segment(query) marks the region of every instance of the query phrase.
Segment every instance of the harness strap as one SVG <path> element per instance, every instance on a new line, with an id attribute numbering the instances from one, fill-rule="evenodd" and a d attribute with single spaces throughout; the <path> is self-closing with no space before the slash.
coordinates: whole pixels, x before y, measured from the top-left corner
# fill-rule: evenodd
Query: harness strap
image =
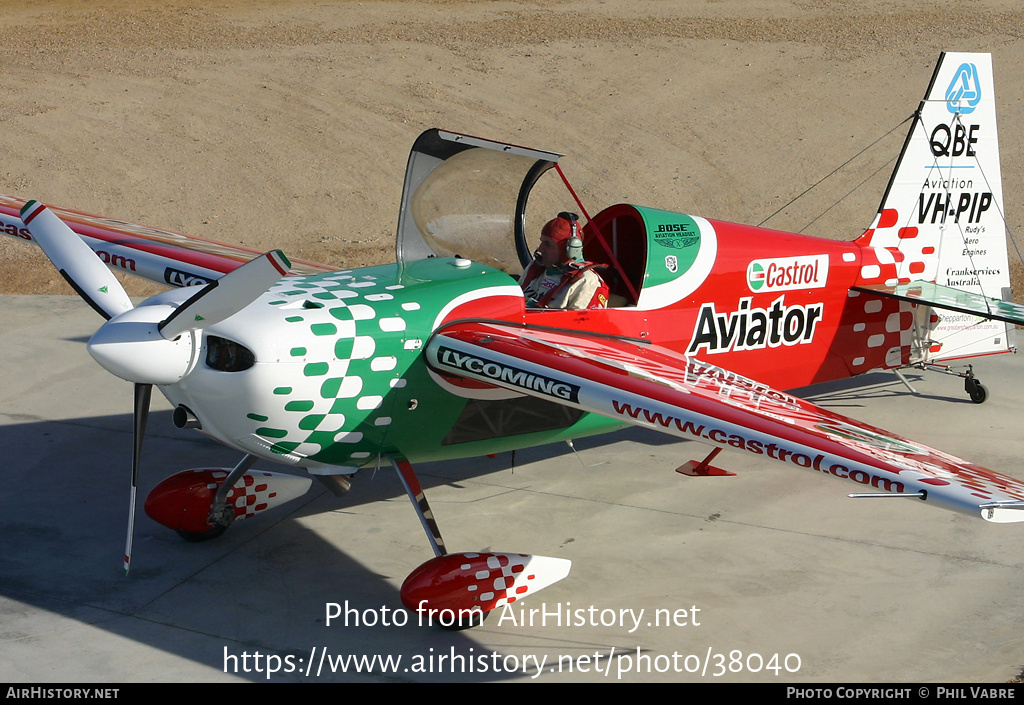
<path id="1" fill-rule="evenodd" d="M 558 285 L 547 292 L 538 302 L 538 306 L 544 307 L 561 291 L 572 284 L 586 272 L 599 266 L 598 264 L 591 262 L 585 262 L 578 265 L 571 266 L 564 274 Z"/>

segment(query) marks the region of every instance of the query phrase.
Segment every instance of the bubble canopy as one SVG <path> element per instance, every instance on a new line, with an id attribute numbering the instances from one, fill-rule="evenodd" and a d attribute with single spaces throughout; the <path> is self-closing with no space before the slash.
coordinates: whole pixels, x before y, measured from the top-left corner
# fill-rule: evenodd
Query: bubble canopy
<path id="1" fill-rule="evenodd" d="M 461 256 L 515 275 L 532 259 L 532 249 L 525 236 L 525 209 L 530 192 L 539 178 L 564 155 L 505 144 L 436 129 L 423 132 L 413 145 L 407 166 L 397 233 L 396 253 L 399 264 L 433 257 Z"/>

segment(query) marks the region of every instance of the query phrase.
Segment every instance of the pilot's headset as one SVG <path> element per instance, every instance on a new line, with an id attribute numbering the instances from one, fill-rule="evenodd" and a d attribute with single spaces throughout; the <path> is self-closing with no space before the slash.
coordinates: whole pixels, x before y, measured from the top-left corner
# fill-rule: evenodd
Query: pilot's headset
<path id="1" fill-rule="evenodd" d="M 583 262 L 583 242 L 579 235 L 579 228 L 578 224 L 579 216 L 571 212 L 559 212 L 557 217 L 568 221 L 571 227 L 571 237 L 566 241 L 565 252 L 566 261 L 573 262 Z"/>

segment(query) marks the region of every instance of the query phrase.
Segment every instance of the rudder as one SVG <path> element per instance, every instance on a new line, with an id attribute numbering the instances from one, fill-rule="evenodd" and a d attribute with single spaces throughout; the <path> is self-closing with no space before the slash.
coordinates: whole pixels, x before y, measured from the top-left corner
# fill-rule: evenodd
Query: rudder
<path id="1" fill-rule="evenodd" d="M 1010 288 L 991 58 L 990 54 L 942 53 L 923 101 L 918 109 L 873 225 L 856 241 L 859 245 L 887 249 L 897 258 L 897 275 L 900 282 L 923 280 L 993 298 L 1009 300 Z M 925 359 L 944 359 L 1007 351 L 1012 330 L 1004 324 L 958 313 L 933 309 L 918 317 L 920 338 L 925 343 L 919 353 Z"/>

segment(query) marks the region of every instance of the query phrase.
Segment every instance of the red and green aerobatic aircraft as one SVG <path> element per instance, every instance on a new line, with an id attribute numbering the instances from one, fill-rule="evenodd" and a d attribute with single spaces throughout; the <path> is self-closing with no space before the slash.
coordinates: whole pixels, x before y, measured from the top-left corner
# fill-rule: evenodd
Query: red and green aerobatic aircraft
<path id="1" fill-rule="evenodd" d="M 1013 325 L 1024 322 L 1022 309 L 1010 301 L 991 60 L 987 54 L 942 54 L 875 220 L 864 234 L 852 241 L 826 240 L 627 204 L 613 205 L 588 218 L 583 233 L 585 259 L 598 264 L 611 291 L 607 309 L 567 310 L 530 309 L 515 278 L 532 259 L 540 224 L 526 229 L 526 203 L 539 178 L 558 163 L 559 155 L 437 130 L 422 133 L 410 155 L 398 226 L 397 263 L 357 270 L 290 262 L 280 251 L 258 256 L 241 248 L 0 196 L 0 232 L 38 244 L 82 297 L 107 319 L 88 344 L 100 365 L 136 386 L 136 454 L 132 470 L 132 518 L 140 448 L 153 384 L 175 405 L 175 424 L 194 428 L 245 455 L 237 467 L 188 470 L 162 481 L 145 502 L 150 516 L 193 540 L 217 536 L 233 521 L 301 495 L 315 476 L 340 493 L 358 470 L 390 461 L 402 477 L 436 555 L 411 574 L 402 589 L 409 608 L 491 611 L 566 576 L 569 561 L 512 553 L 448 554 L 412 467 L 415 463 L 483 455 L 597 434 L 634 424 L 710 445 L 711 456 L 689 464 L 691 474 L 715 474 L 709 460 L 722 448 L 853 481 L 861 494 L 899 495 L 997 522 L 1024 521 L 1024 483 L 813 405 L 782 391 L 880 369 L 947 368 L 941 362 L 1012 350 Z M 176 287 L 134 306 L 109 269 L 124 271 Z M 292 466 L 291 474 L 250 470 L 257 458 Z M 988 393 L 967 368 L 965 390 L 980 404 Z"/>

